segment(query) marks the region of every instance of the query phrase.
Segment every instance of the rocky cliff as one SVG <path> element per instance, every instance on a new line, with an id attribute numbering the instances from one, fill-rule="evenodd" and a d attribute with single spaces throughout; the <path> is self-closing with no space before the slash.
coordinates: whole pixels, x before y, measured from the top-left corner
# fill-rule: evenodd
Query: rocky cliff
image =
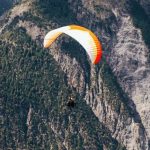
<path id="1" fill-rule="evenodd" d="M 149 64 L 150 60 L 149 42 L 150 32 L 148 29 L 149 22 L 149 8 L 146 1 L 117 1 L 79 0 L 75 1 L 71 0 L 57 0 L 53 1 L 41 0 L 36 0 L 28 1 L 24 0 L 10 10 L 2 20 L 0 24 L 0 41 L 1 69 L 0 86 L 1 128 L 0 149 L 58 149 L 79 150 L 84 149 L 89 150 L 110 149 L 149 150 L 149 144 L 150 132 L 149 128 L 150 122 L 149 116 L 150 84 Z M 42 43 L 45 34 L 50 30 L 68 24 L 76 24 L 84 26 L 92 30 L 98 36 L 102 43 L 103 47 L 103 58 L 100 64 L 93 66 L 80 45 L 66 36 L 62 36 L 54 43 L 50 49 L 43 49 Z M 70 95 L 74 97 L 76 104 L 75 108 L 69 109 L 66 104 Z"/>

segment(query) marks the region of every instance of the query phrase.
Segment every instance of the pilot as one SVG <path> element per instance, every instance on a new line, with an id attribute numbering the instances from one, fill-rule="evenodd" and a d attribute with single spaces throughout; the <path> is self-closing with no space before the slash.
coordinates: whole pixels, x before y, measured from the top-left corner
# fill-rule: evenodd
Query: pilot
<path id="1" fill-rule="evenodd" d="M 73 97 L 71 96 L 69 96 L 69 100 L 67 104 L 68 107 L 74 107 L 75 106 L 75 102 Z"/>

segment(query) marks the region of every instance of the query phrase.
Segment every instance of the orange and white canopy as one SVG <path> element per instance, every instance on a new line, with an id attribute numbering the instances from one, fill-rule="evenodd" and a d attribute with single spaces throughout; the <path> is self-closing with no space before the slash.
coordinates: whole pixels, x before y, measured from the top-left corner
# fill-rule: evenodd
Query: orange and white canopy
<path id="1" fill-rule="evenodd" d="M 55 41 L 57 37 L 63 33 L 64 33 L 70 36 L 80 43 L 84 48 L 88 54 L 93 64 L 97 64 L 100 60 L 102 56 L 102 47 L 98 39 L 95 35 L 94 33 L 87 29 L 83 27 L 75 25 L 70 25 L 68 26 L 62 27 L 51 31 L 47 33 L 47 34 L 44 39 L 44 47 L 47 48 Z"/>

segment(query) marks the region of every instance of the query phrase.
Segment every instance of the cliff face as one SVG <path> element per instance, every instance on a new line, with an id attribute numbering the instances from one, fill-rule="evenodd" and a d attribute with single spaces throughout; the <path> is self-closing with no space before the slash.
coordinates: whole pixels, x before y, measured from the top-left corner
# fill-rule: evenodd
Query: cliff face
<path id="1" fill-rule="evenodd" d="M 143 24 L 138 23 L 138 17 L 133 8 L 135 7 L 142 11 L 143 18 L 148 18 L 148 7 L 146 7 L 144 1 L 136 2 L 138 1 L 93 1 L 79 0 L 75 1 L 71 0 L 66 1 L 61 0 L 51 1 L 33 0 L 35 1 L 24 1 L 14 7 L 6 17 L 2 20 L 0 32 L 1 45 L 1 84 L 1 114 L 2 125 L 0 129 L 2 134 L 0 141 L 1 149 L 15 148 L 18 149 L 78 149 L 94 150 L 103 149 L 139 149 L 144 150 L 149 149 L 149 140 L 150 136 L 149 125 L 150 121 L 149 116 L 150 85 L 149 64 L 149 43 L 147 39 L 150 35 L 148 30 L 145 37 L 145 28 L 149 23 L 149 18 Z M 50 30 L 66 24 L 77 24 L 82 25 L 92 30 L 99 38 L 102 42 L 103 46 L 103 59 L 99 65 L 93 66 L 80 45 L 66 36 L 63 36 L 56 41 L 48 51 L 43 48 L 42 43 L 45 34 Z M 71 109 L 67 108 L 66 104 L 70 95 L 74 97 L 76 104 L 75 108 Z"/>

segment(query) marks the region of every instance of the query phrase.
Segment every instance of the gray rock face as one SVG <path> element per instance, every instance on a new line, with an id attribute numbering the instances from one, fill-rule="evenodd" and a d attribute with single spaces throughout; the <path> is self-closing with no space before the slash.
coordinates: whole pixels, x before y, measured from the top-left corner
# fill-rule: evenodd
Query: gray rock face
<path id="1" fill-rule="evenodd" d="M 141 117 L 143 123 L 147 131 L 147 132 L 149 136 L 150 131 L 149 130 L 149 123 L 150 123 L 148 118 L 149 110 L 148 105 L 149 107 L 150 89 L 150 83 L 148 82 L 150 79 L 150 71 L 148 61 L 148 55 L 149 51 L 142 38 L 141 31 L 133 26 L 132 19 L 128 16 L 124 17 L 122 17 L 122 24 L 117 34 L 117 41 L 112 50 L 111 55 L 111 64 L 113 71 L 118 78 L 118 80 L 123 89 L 133 101 L 135 103 L 137 111 L 138 111 Z"/>
<path id="2" fill-rule="evenodd" d="M 150 73 L 148 56 L 149 50 L 147 46 L 144 42 L 141 30 L 135 27 L 133 23 L 132 18 L 126 10 L 126 1 L 122 2 L 115 1 L 111 2 L 106 0 L 102 1 L 86 0 L 77 0 L 79 1 L 68 0 L 68 5 L 75 15 L 77 22 L 93 31 L 99 38 L 103 44 L 104 58 L 98 66 L 93 66 L 88 59 L 84 62 L 81 61 L 76 57 L 71 58 L 70 54 L 64 52 L 59 43 L 67 42 L 73 42 L 64 37 L 54 43 L 49 51 L 49 52 L 66 75 L 66 83 L 72 88 L 85 100 L 87 106 L 86 111 L 90 107 L 96 118 L 110 131 L 110 135 L 129 150 L 149 150 L 150 128 L 150 83 Z M 68 126 L 69 130 L 64 130 L 66 126 L 61 127 L 60 123 L 66 123 L 62 121 L 62 116 L 67 114 L 63 111 L 57 118 L 53 117 L 50 121 L 44 120 L 46 126 L 49 126 L 51 131 L 49 131 L 54 139 L 54 143 L 59 143 L 59 149 L 68 149 L 74 148 L 70 141 L 68 140 L 68 136 L 73 135 L 78 135 L 78 139 L 82 139 L 84 144 L 83 143 L 85 149 L 90 149 L 96 150 L 98 145 L 95 138 L 90 137 L 89 130 L 85 127 L 84 129 L 85 124 L 80 123 L 80 119 L 76 121 L 78 114 L 79 116 L 83 113 L 81 109 L 81 113 L 74 114 L 68 117 Z M 39 27 L 36 23 L 25 19 L 23 20 L 20 19 L 16 25 L 16 27 L 20 27 L 25 28 L 27 33 L 35 42 L 40 43 L 39 41 L 43 41 L 44 36 L 47 31 L 52 29 L 53 25 L 60 26 L 60 24 L 53 21 L 47 22 L 43 19 L 43 26 Z M 24 3 L 14 8 L 7 25 L 2 26 L 1 32 L 6 29 L 16 16 L 23 16 L 23 12 L 28 11 L 32 6 L 25 2 Z M 34 125 L 32 118 L 37 113 L 30 105 L 27 115 L 26 123 L 28 127 L 27 133 L 31 139 Z M 141 1 L 142 6 L 148 12 L 149 7 L 146 7 L 147 1 Z M 78 122 L 76 124 L 71 124 L 72 120 Z M 88 147 L 88 143 L 92 141 L 91 147 Z M 71 52 L 77 49 L 69 49 Z M 85 62 L 89 66 L 84 66 Z M 95 135 L 99 137 L 99 132 Z M 103 149 L 107 146 L 104 144 Z M 79 129 L 76 129 L 78 125 Z M 53 146 L 50 148 L 54 148 L 54 144 Z M 20 8 L 25 8 L 24 10 Z"/>

